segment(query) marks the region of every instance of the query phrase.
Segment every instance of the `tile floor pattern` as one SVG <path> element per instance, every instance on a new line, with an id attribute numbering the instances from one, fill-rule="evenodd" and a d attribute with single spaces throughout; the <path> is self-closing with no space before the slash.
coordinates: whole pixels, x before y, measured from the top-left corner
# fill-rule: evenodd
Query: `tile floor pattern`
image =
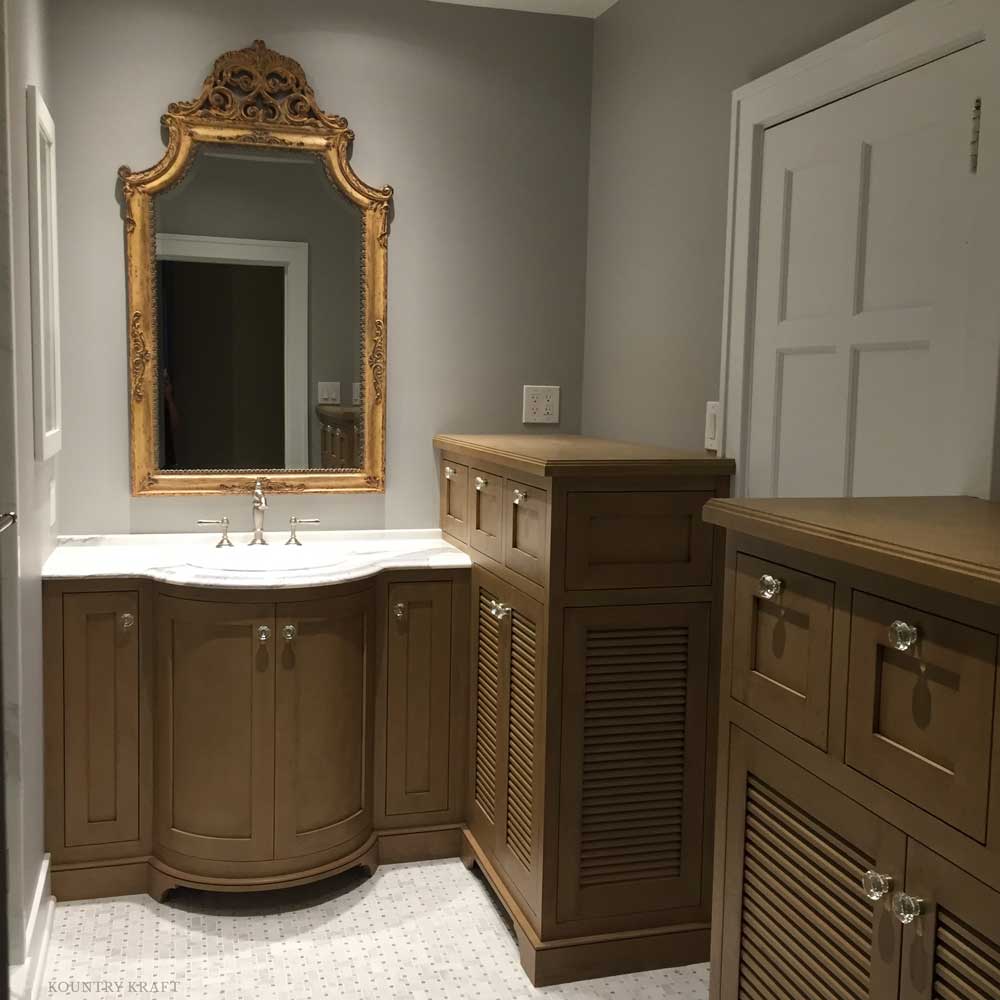
<path id="1" fill-rule="evenodd" d="M 706 1000 L 708 989 L 707 964 L 535 989 L 523 977 L 510 924 L 481 879 L 470 875 L 458 859 L 383 866 L 372 879 L 354 872 L 310 886 L 268 894 L 214 894 L 178 891 L 160 905 L 145 895 L 58 904 L 41 997 L 81 996 L 85 983 L 107 983 L 100 992 L 92 985 L 86 995 L 108 998 L 158 995 L 176 1000 L 509 1000 L 543 997 L 578 1000 Z"/>

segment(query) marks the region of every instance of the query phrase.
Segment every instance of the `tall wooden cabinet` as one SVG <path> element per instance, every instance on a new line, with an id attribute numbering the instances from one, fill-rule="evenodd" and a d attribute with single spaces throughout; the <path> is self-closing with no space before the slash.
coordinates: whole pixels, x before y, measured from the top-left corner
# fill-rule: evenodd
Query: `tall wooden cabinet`
<path id="1" fill-rule="evenodd" d="M 733 463 L 698 453 L 677 452 L 566 435 L 438 436 L 442 530 L 474 560 L 471 595 L 472 669 L 466 862 L 480 867 L 513 917 L 525 969 L 536 986 L 707 959 L 711 874 L 709 777 L 713 771 L 716 644 L 722 536 L 701 521 L 704 502 L 727 493 Z"/>
<path id="2" fill-rule="evenodd" d="M 984 1000 L 1000 996 L 1000 540 L 1000 506 L 969 498 L 712 501 L 705 519 L 728 528 L 723 656 L 712 1000 L 842 1000 Z"/>

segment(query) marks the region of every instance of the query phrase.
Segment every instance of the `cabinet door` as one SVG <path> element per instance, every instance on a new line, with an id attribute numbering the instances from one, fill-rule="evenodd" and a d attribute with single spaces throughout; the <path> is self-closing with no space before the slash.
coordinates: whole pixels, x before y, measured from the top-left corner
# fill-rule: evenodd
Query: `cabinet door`
<path id="1" fill-rule="evenodd" d="M 210 860 L 255 861 L 273 857 L 274 739 L 274 605 L 230 604 L 161 597 L 158 601 L 157 758 L 157 831 L 160 844 L 179 853 Z"/>
<path id="2" fill-rule="evenodd" d="M 140 710 L 138 594 L 132 592 L 66 594 L 63 599 L 63 683 L 64 834 L 66 847 L 114 843 L 139 840 L 139 714 Z"/>
<path id="3" fill-rule="evenodd" d="M 1000 895 L 916 842 L 911 841 L 908 848 L 905 893 L 922 901 L 921 912 L 904 930 L 900 1000 L 985 1000 L 1000 997 Z"/>
<path id="4" fill-rule="evenodd" d="M 890 877 L 896 887 L 902 884 L 906 849 L 905 835 L 777 753 L 735 728 L 731 738 L 724 884 L 718 888 L 725 896 L 722 956 L 712 974 L 720 976 L 719 998 L 726 1000 L 895 1000 L 898 994 L 901 927 L 889 907 L 891 890 L 875 903 L 866 896 L 861 881 L 869 871 Z"/>
<path id="5" fill-rule="evenodd" d="M 275 857 L 288 858 L 324 851 L 366 834 L 371 826 L 372 704 L 371 658 L 374 647 L 374 617 L 371 591 L 319 601 L 277 605 L 276 729 L 274 735 L 275 757 Z"/>
<path id="6" fill-rule="evenodd" d="M 452 588 L 449 582 L 392 583 L 388 591 L 388 607 L 386 672 L 387 700 L 386 731 L 386 815 L 403 815 L 441 812 L 449 809 L 450 770 L 452 634 Z"/>
<path id="7" fill-rule="evenodd" d="M 709 604 L 571 608 L 565 612 L 564 631 L 558 914 L 561 921 L 695 907 L 702 903 L 702 872 L 710 608 Z"/>

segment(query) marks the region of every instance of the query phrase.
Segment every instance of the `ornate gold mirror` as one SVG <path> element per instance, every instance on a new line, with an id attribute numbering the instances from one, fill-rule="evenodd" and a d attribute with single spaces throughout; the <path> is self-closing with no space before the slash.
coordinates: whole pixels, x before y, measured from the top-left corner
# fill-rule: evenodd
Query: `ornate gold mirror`
<path id="1" fill-rule="evenodd" d="M 384 491 L 387 249 L 391 187 L 373 188 L 357 178 L 348 161 L 353 134 L 345 119 L 322 112 L 299 64 L 256 41 L 251 47 L 219 56 L 197 99 L 171 104 L 161 120 L 169 140 L 162 161 L 144 172 L 121 167 L 126 243 L 132 495 L 207 494 L 250 491 L 259 476 L 269 492 Z"/>

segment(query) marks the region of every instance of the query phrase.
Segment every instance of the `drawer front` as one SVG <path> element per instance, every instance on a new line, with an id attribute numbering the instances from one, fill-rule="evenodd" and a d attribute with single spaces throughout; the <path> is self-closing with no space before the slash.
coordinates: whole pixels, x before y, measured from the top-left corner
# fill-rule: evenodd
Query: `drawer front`
<path id="1" fill-rule="evenodd" d="M 828 738 L 834 583 L 790 568 L 741 554 L 737 555 L 734 606 L 732 697 L 825 751 Z"/>
<path id="2" fill-rule="evenodd" d="M 712 580 L 713 531 L 702 520 L 700 511 L 713 494 L 705 492 L 581 492 L 568 495 L 566 583 L 569 590 L 622 589 L 710 585 Z"/>
<path id="3" fill-rule="evenodd" d="M 997 637 L 993 634 L 861 592 L 853 593 L 846 755 L 847 764 L 979 841 L 985 842 L 991 753 L 995 713 Z M 897 621 L 916 628 L 916 639 L 904 651 L 895 647 L 893 639 L 910 640 L 904 629 L 891 630 Z"/>
<path id="4" fill-rule="evenodd" d="M 498 561 L 502 559 L 502 513 L 500 499 L 504 483 L 502 478 L 481 470 L 470 469 L 469 495 L 470 521 L 470 543 L 473 548 L 485 555 Z"/>
<path id="5" fill-rule="evenodd" d="M 470 531 L 468 511 L 469 503 L 469 467 L 442 458 L 440 470 L 441 526 L 443 531 L 464 543 L 469 543 Z"/>
<path id="6" fill-rule="evenodd" d="M 548 493 L 544 490 L 507 479 L 504 488 L 505 527 L 504 544 L 505 565 L 512 570 L 539 584 L 544 584 L 547 552 L 547 539 L 550 501 Z"/>

